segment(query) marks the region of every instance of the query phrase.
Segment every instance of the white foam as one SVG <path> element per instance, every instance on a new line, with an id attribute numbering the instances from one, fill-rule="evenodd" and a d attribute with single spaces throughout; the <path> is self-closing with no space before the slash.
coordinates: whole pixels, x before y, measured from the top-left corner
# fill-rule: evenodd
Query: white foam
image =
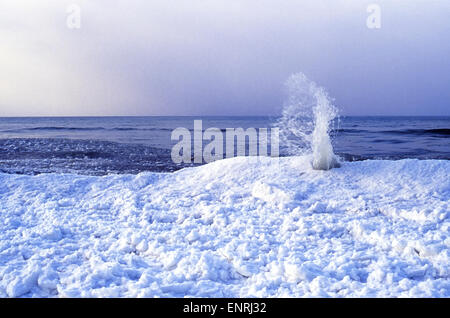
<path id="1" fill-rule="evenodd" d="M 279 127 L 282 144 L 287 147 L 288 152 L 293 155 L 299 155 L 312 154 L 313 161 L 312 164 L 314 169 L 321 170 L 328 170 L 339 165 L 337 158 L 334 153 L 329 133 L 331 124 L 338 114 L 337 108 L 333 105 L 325 89 L 312 82 L 302 73 L 298 73 L 291 76 L 286 83 L 288 98 L 283 109 L 281 118 L 278 120 L 277 125 Z"/>

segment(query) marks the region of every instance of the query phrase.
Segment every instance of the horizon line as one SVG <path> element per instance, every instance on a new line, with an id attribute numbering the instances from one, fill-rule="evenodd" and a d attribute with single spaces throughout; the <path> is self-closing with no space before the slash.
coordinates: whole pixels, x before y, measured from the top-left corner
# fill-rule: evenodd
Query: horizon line
<path id="1" fill-rule="evenodd" d="M 139 117 L 237 117 L 278 117 L 283 116 L 279 114 L 275 115 L 267 115 L 14 115 L 8 116 L 0 115 L 0 118 L 120 118 L 126 117 L 130 118 Z M 338 118 L 341 117 L 450 117 L 450 114 L 444 115 L 376 115 L 372 114 L 368 115 L 353 115 L 349 114 L 347 115 L 339 115 Z"/>

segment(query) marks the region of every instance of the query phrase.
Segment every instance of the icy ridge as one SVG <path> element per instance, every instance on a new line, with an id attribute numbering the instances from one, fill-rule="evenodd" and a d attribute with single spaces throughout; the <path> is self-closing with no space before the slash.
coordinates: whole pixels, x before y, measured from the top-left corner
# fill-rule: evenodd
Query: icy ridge
<path id="1" fill-rule="evenodd" d="M 310 156 L 282 158 L 233 158 L 194 168 L 187 168 L 174 173 L 143 173 L 136 175 L 85 176 L 62 174 L 45 174 L 34 176 L 0 174 L 0 296 L 5 297 L 178 297 L 182 296 L 231 297 L 374 296 L 450 297 L 449 235 L 450 161 L 433 160 L 368 161 L 343 163 L 342 167 L 328 171 L 312 170 Z"/>

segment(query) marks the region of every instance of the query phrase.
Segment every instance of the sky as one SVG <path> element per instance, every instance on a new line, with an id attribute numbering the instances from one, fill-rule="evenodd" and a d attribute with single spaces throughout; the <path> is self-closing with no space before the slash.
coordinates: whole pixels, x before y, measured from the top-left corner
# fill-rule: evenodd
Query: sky
<path id="1" fill-rule="evenodd" d="M 154 0 L 147 1 L 127 0 L 39 0 L 0 0 L 0 116 L 74 116 L 155 115 L 278 115 L 286 98 L 284 84 L 291 74 L 301 72 L 326 89 L 343 115 L 450 115 L 450 0 L 393 0 L 389 1 L 335 0 Z M 367 19 L 373 12 L 367 12 L 368 4 L 377 4 L 380 10 L 379 28 L 367 28 Z M 80 8 L 80 28 L 68 28 L 67 21 L 73 21 L 72 3 Z"/>

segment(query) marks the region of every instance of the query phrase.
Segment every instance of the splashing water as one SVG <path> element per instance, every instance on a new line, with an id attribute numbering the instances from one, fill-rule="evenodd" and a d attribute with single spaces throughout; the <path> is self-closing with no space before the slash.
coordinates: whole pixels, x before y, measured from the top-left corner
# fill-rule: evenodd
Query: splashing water
<path id="1" fill-rule="evenodd" d="M 299 155 L 312 154 L 312 165 L 314 169 L 321 170 L 328 170 L 339 165 L 338 159 L 334 153 L 329 133 L 331 124 L 338 114 L 338 110 L 332 103 L 325 89 L 310 80 L 302 73 L 298 73 L 290 76 L 286 83 L 288 98 L 283 108 L 282 115 L 277 124 L 280 130 L 280 141 L 286 148 L 289 154 L 294 155 Z"/>

